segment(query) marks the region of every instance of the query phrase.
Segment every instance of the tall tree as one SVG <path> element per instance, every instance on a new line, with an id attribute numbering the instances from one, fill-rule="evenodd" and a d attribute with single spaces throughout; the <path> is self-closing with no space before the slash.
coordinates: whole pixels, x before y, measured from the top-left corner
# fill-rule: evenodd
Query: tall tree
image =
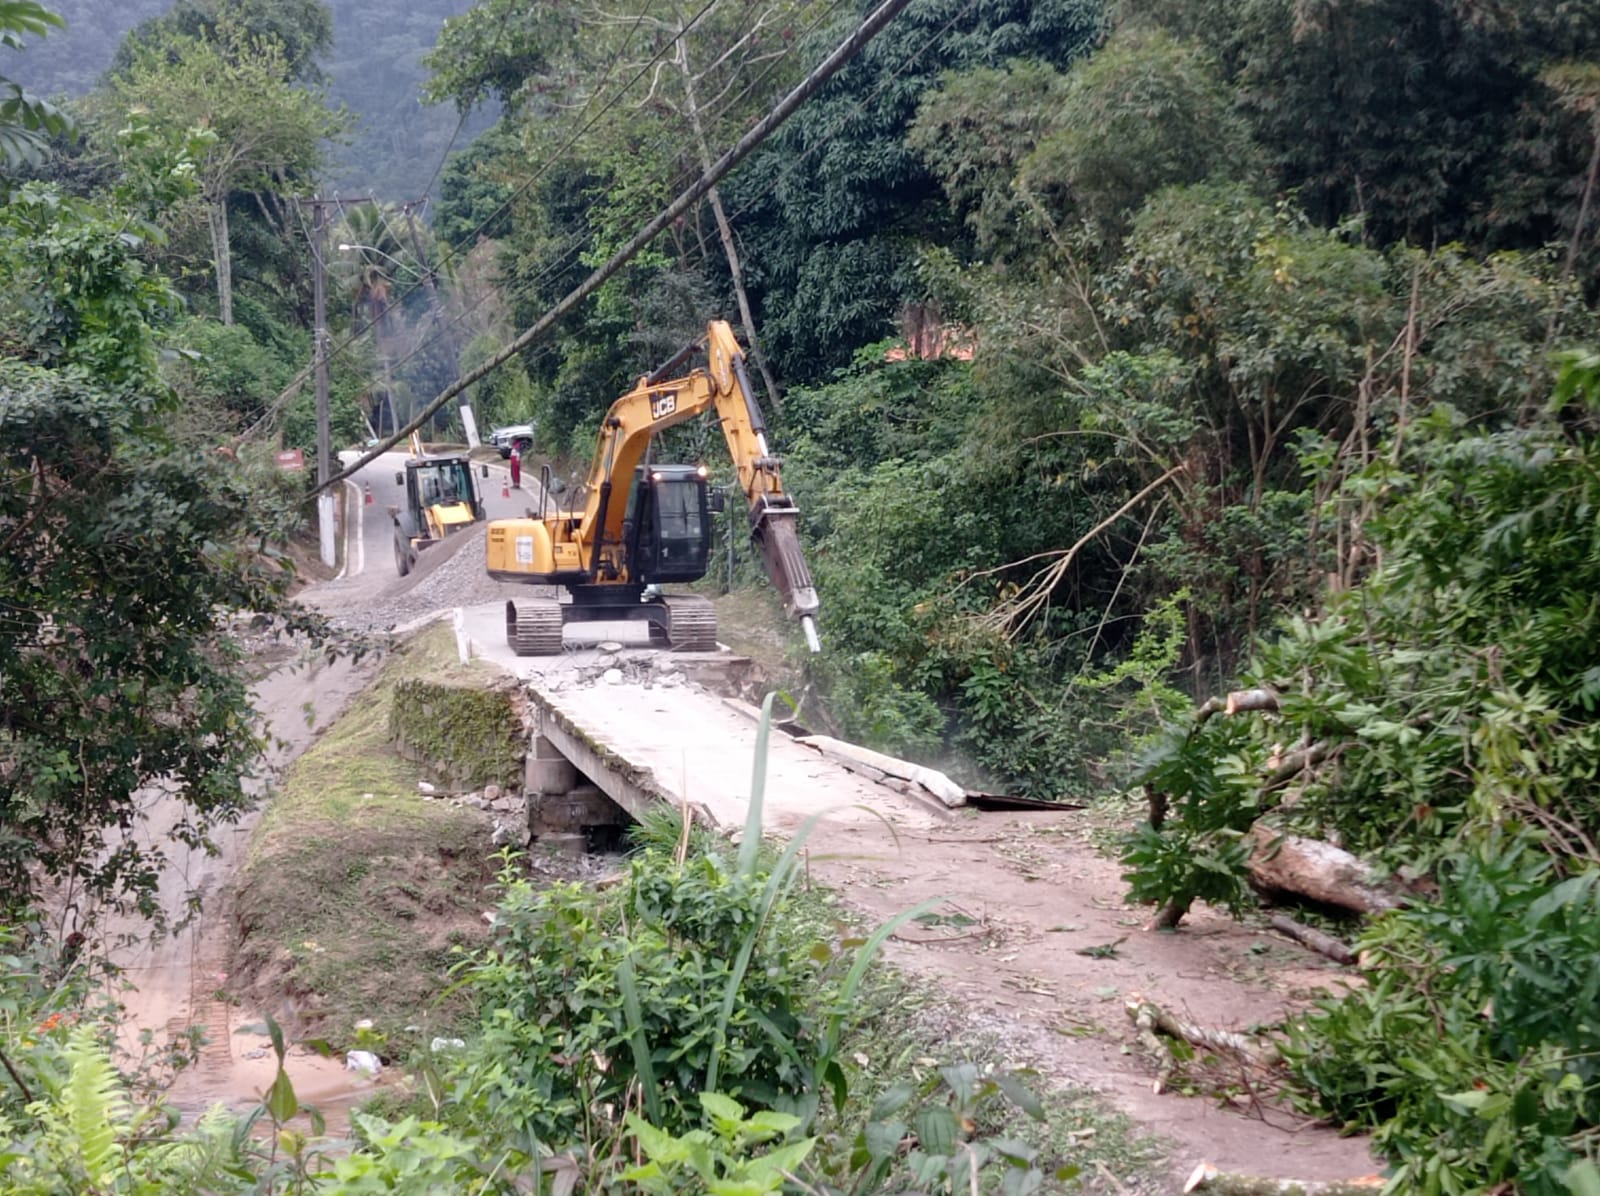
<path id="1" fill-rule="evenodd" d="M 281 44 L 225 23 L 214 32 L 141 46 L 128 68 L 111 77 L 106 98 L 125 109 L 144 111 L 159 126 L 168 129 L 204 128 L 216 135 L 210 150 L 199 167 L 200 195 L 205 206 L 217 289 L 219 315 L 224 325 L 233 323 L 232 255 L 229 228 L 229 200 L 237 191 L 284 189 L 309 181 L 321 161 L 323 140 L 335 136 L 345 124 L 342 115 L 328 110 L 319 92 L 292 82 L 292 70 Z"/>
<path id="2" fill-rule="evenodd" d="M 1282 0 L 1158 0 L 1142 8 L 1145 15 L 1203 41 L 1217 54 L 1281 188 L 1297 190 L 1308 212 L 1323 224 L 1361 215 L 1370 239 L 1380 245 L 1402 237 L 1426 245 L 1460 239 L 1484 247 L 1534 247 L 1559 239 L 1575 217 L 1571 180 L 1581 175 L 1590 142 L 1585 122 L 1562 109 L 1538 77 L 1541 69 L 1560 60 L 1592 60 L 1600 47 L 1600 6 L 1563 0 L 1365 0 L 1361 3 L 1287 3 Z"/>
<path id="3" fill-rule="evenodd" d="M 144 49 L 165 50 L 174 55 L 182 52 L 183 39 L 216 38 L 231 31 L 280 45 L 288 77 L 308 82 L 320 82 L 322 76 L 318 61 L 333 45 L 333 15 L 325 0 L 178 0 L 165 13 L 138 24 L 122 41 L 108 71 L 114 75 L 131 69 Z"/>
<path id="4" fill-rule="evenodd" d="M 280 627 L 323 637 L 324 625 L 294 608 L 284 593 L 291 574 L 268 556 L 279 512 L 250 491 L 238 464 L 173 443 L 171 395 L 158 377 L 159 334 L 179 307 L 174 290 L 147 264 L 145 249 L 161 237 L 159 216 L 194 192 L 208 137 L 166 136 L 135 119 L 120 138 L 123 173 L 108 195 L 93 201 L 67 196 L 42 182 L 25 183 L 0 208 L 0 326 L 7 330 L 0 368 L 0 766 L 0 910 L 9 913 L 29 902 L 39 885 L 58 882 L 84 909 L 95 897 L 129 901 L 152 915 L 163 845 L 125 832 L 137 823 L 141 795 L 155 785 L 176 792 L 182 813 L 173 836 L 196 846 L 248 805 L 242 782 L 260 755 L 231 627 L 232 611 L 256 611 Z"/>
<path id="5" fill-rule="evenodd" d="M 997 66 L 1024 57 L 1063 67 L 1091 50 L 1104 30 L 1104 7 L 1098 0 L 994 1 L 973 6 L 954 0 L 912 6 L 796 114 L 724 189 L 741 222 L 749 255 L 760 267 L 757 310 L 780 374 L 792 381 L 818 381 L 849 361 L 857 347 L 892 333 L 896 316 L 908 301 L 923 296 L 917 277 L 917 251 L 925 244 L 957 244 L 963 239 L 934 178 L 905 139 L 919 101 L 945 70 Z M 836 42 L 853 14 L 843 14 L 814 35 L 820 44 Z"/>

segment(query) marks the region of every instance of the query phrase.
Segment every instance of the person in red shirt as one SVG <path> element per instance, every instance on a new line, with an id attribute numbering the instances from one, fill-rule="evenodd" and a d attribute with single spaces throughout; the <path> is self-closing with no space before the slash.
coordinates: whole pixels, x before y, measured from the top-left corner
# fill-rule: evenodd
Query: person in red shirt
<path id="1" fill-rule="evenodd" d="M 522 469 L 521 454 L 514 445 L 509 457 L 510 477 L 511 488 L 519 489 Z"/>

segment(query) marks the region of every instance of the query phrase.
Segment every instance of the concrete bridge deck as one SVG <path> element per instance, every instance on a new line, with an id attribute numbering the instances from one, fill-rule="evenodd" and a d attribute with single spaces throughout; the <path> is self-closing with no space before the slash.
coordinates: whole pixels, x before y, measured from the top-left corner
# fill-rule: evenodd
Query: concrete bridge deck
<path id="1" fill-rule="evenodd" d="M 554 658 L 517 657 L 505 643 L 502 604 L 464 609 L 460 627 L 473 652 L 525 680 L 539 725 L 529 770 L 561 757 L 634 818 L 663 802 L 679 809 L 686 801 L 703 821 L 726 831 L 743 827 L 751 789 L 758 725 L 696 679 L 714 684 L 739 680 L 740 660 L 727 654 L 677 653 L 647 648 L 641 627 L 598 623 L 568 630 L 569 650 Z M 862 778 L 775 729 L 770 736 L 764 794 L 764 830 L 789 835 L 815 814 L 833 826 L 887 820 L 896 827 L 927 828 L 943 824 L 946 818 L 933 804 Z M 620 651 L 603 652 L 593 645 L 608 641 L 623 644 Z M 582 647 L 573 641 L 574 632 L 586 637 Z M 550 791 L 563 792 L 559 779 Z"/>

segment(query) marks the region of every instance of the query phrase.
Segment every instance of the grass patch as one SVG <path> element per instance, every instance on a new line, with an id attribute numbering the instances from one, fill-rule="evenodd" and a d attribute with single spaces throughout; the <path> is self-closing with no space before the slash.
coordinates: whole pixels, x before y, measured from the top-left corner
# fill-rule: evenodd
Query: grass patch
<path id="1" fill-rule="evenodd" d="M 718 639 L 737 654 L 750 657 L 765 675 L 792 687 L 800 676 L 790 657 L 801 648 L 798 627 L 785 613 L 781 602 L 771 585 L 745 587 L 713 598 L 718 620 Z"/>
<path id="2" fill-rule="evenodd" d="M 481 664 L 459 666 L 451 630 L 436 626 L 396 651 L 370 689 L 293 765 L 263 814 L 239 879 L 234 901 L 236 940 L 230 971 L 243 996 L 268 1012 L 286 1018 L 295 1034 L 325 1038 L 338 1047 L 353 1041 L 355 1022 L 366 1017 L 397 1054 L 424 1036 L 452 1026 L 466 1011 L 460 1000 L 437 1002 L 458 947 L 473 947 L 486 937 L 481 912 L 494 869 L 488 817 L 475 810 L 419 798 L 420 769 L 398 757 L 387 731 L 394 687 L 410 678 L 485 682 L 497 674 Z"/>

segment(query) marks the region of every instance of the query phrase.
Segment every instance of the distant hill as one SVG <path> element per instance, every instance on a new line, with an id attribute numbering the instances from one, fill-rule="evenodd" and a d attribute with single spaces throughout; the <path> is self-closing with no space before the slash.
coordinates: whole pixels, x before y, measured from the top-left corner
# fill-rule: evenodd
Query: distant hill
<path id="1" fill-rule="evenodd" d="M 332 147 L 328 185 L 348 195 L 374 194 L 392 200 L 415 198 L 428 183 L 457 128 L 458 116 L 450 106 L 422 107 L 417 96 L 426 74 L 419 60 L 435 43 L 443 20 L 471 8 L 474 0 L 329 0 L 334 17 L 335 45 L 323 65 L 333 100 L 352 109 L 359 121 L 351 144 Z M 169 0 L 43 0 L 67 20 L 67 28 L 30 42 L 24 51 L 5 54 L 0 72 L 35 92 L 50 96 L 80 96 L 93 88 L 128 30 L 171 7 Z M 491 112 L 478 112 L 462 129 L 454 147 L 460 149 L 495 118 Z"/>

